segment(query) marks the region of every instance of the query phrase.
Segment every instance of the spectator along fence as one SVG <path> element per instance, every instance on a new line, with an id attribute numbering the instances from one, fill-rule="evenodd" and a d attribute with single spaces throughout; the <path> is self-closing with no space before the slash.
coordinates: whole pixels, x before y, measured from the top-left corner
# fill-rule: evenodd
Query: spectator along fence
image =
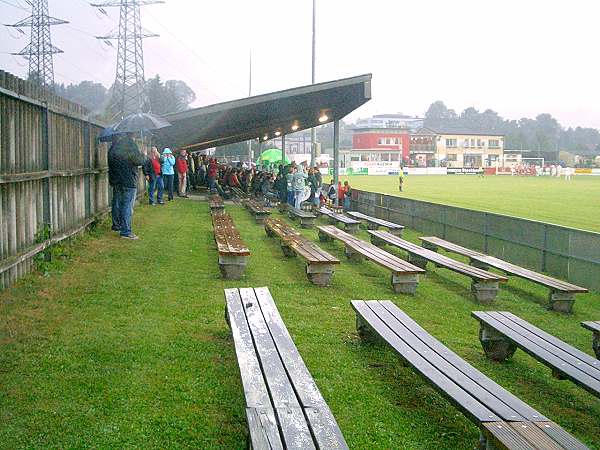
<path id="1" fill-rule="evenodd" d="M 458 244 L 481 251 L 519 265 L 550 274 L 596 291 L 600 291 L 600 233 L 596 233 L 552 224 L 509 216 L 420 201 L 353 189 L 353 210 L 404 225 L 420 232 L 424 235 L 434 235 Z"/>
<path id="2" fill-rule="evenodd" d="M 81 231 L 108 210 L 109 200 L 106 153 L 108 146 L 97 142 L 97 136 L 104 125 L 89 119 L 87 111 L 81 106 L 54 95 L 42 91 L 34 85 L 0 70 L 0 289 L 8 286 L 32 269 L 34 257 L 51 245 Z"/>

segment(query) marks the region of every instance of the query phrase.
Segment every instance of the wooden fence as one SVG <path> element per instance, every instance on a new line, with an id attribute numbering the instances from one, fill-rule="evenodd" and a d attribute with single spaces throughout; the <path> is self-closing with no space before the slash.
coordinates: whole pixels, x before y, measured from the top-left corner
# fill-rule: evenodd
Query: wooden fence
<path id="1" fill-rule="evenodd" d="M 6 287 L 32 269 L 34 257 L 49 246 L 81 231 L 108 210 L 109 199 L 106 155 L 107 146 L 97 142 L 97 136 L 104 126 L 89 119 L 87 111 L 81 106 L 40 90 L 32 84 L 0 70 L 0 288 Z"/>

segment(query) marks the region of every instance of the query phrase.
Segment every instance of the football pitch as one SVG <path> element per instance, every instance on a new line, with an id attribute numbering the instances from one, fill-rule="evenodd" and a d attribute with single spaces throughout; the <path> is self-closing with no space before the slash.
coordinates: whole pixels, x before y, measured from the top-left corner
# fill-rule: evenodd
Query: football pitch
<path id="1" fill-rule="evenodd" d="M 469 175 L 433 176 L 405 175 L 404 192 L 399 192 L 397 176 L 366 176 L 356 175 L 347 177 L 339 177 L 343 181 L 348 180 L 353 188 L 399 196 L 414 199 L 515 216 L 577 228 L 600 232 L 600 177 L 584 176 L 574 176 L 571 181 L 566 181 L 562 178 L 546 177 L 489 176 L 483 178 Z"/>

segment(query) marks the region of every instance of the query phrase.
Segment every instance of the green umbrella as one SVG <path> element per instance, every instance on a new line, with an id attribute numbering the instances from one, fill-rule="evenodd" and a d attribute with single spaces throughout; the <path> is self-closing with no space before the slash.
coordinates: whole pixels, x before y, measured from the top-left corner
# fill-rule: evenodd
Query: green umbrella
<path id="1" fill-rule="evenodd" d="M 267 164 L 276 165 L 281 163 L 282 159 L 282 151 L 277 148 L 270 148 L 272 149 L 267 149 L 263 151 L 257 161 L 257 165 L 263 165 Z M 284 164 L 289 164 L 290 162 L 286 154 Z"/>

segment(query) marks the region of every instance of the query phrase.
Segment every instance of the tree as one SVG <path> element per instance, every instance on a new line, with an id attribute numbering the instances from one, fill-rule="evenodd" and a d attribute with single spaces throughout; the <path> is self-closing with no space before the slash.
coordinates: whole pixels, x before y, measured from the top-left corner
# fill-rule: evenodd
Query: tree
<path id="1" fill-rule="evenodd" d="M 425 127 L 434 127 L 456 121 L 458 117 L 455 111 L 447 108 L 445 104 L 439 100 L 430 105 L 428 110 L 425 115 Z"/>
<path id="2" fill-rule="evenodd" d="M 157 75 L 146 82 L 146 90 L 149 104 L 147 105 L 152 113 L 159 115 L 182 111 L 188 109 L 190 104 L 197 98 L 194 92 L 185 82 L 178 80 L 169 80 L 165 83 L 162 82 L 159 75 Z"/>

